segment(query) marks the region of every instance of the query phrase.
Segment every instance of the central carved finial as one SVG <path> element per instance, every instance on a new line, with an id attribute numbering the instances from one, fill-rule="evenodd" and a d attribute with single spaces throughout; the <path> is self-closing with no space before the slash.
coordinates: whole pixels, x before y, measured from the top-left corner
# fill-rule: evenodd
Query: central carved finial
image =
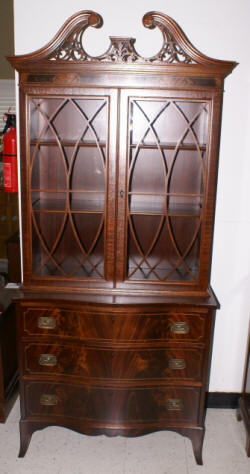
<path id="1" fill-rule="evenodd" d="M 111 44 L 109 49 L 105 55 L 98 59 L 107 61 L 118 62 L 133 62 L 137 61 L 142 58 L 136 53 L 134 47 L 135 39 L 127 37 L 110 37 Z"/>

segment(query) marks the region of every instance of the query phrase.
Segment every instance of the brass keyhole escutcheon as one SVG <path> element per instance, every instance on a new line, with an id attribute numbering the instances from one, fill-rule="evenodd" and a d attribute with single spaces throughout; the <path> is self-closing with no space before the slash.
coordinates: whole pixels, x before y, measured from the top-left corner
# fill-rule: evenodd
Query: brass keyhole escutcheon
<path id="1" fill-rule="evenodd" d="M 185 368 L 186 366 L 186 361 L 183 359 L 171 359 L 168 361 L 168 365 L 169 369 L 176 370 L 180 370 Z"/>
<path id="2" fill-rule="evenodd" d="M 55 355 L 51 354 L 41 354 L 39 358 L 39 364 L 43 366 L 55 366 L 57 363 L 57 359 Z"/>
<path id="3" fill-rule="evenodd" d="M 189 333 L 189 324 L 186 322 L 174 322 L 171 326 L 171 332 L 174 334 L 185 334 Z"/>
<path id="4" fill-rule="evenodd" d="M 180 399 L 168 399 L 166 403 L 166 409 L 169 411 L 181 411 L 183 408 L 183 401 Z"/>
<path id="5" fill-rule="evenodd" d="M 38 320 L 38 324 L 37 322 L 38 328 L 43 329 L 54 329 L 56 326 L 56 322 L 55 318 L 51 317 L 39 317 Z"/>
<path id="6" fill-rule="evenodd" d="M 40 398 L 40 404 L 46 406 L 50 406 L 57 405 L 58 401 L 58 397 L 54 394 L 42 394 Z"/>

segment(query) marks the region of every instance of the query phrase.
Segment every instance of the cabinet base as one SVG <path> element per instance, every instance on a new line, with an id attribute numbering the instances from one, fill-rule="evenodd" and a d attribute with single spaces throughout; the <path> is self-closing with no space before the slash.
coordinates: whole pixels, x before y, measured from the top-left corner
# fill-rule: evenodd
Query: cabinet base
<path id="1" fill-rule="evenodd" d="M 246 453 L 249 458 L 250 456 L 250 420 L 249 413 L 245 404 L 244 398 L 240 398 L 239 403 L 239 409 L 238 407 L 236 414 L 238 422 L 243 420 L 246 431 Z"/>
<path id="2" fill-rule="evenodd" d="M 183 428 L 179 427 L 175 427 L 157 428 L 148 426 L 144 428 L 127 428 L 99 427 L 88 425 L 84 425 L 84 426 L 76 421 L 72 421 L 66 424 L 54 423 L 50 421 L 30 421 L 20 420 L 20 446 L 19 457 L 24 457 L 26 453 L 30 443 L 32 435 L 35 431 L 43 429 L 50 426 L 59 426 L 70 429 L 79 433 L 90 436 L 105 435 L 109 437 L 123 436 L 126 437 L 136 437 L 149 434 L 158 431 L 163 431 L 163 430 L 176 432 L 183 436 L 188 437 L 191 441 L 196 462 L 199 466 L 203 464 L 202 457 L 202 450 L 205 431 L 205 427 L 194 427 L 190 428 L 186 427 Z"/>

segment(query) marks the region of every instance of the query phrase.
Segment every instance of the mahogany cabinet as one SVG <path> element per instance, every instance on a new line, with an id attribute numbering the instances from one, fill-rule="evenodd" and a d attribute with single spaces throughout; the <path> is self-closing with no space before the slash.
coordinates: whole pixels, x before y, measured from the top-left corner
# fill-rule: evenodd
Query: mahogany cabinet
<path id="1" fill-rule="evenodd" d="M 147 13 L 143 19 L 144 27 L 161 29 L 163 37 L 162 49 L 152 58 L 142 58 L 137 52 L 132 38 L 111 37 L 109 50 L 99 57 L 92 57 L 83 49 L 83 33 L 88 26 L 99 28 L 103 21 L 97 13 L 85 10 L 71 17 L 49 44 L 34 53 L 8 58 L 19 73 L 20 89 L 20 111 L 22 214 L 24 274 L 22 296 L 18 302 L 18 332 L 21 391 L 21 457 L 25 454 L 32 432 L 54 423 L 84 433 L 135 436 L 159 430 L 173 430 L 191 438 L 197 463 L 202 463 L 202 445 L 204 433 L 204 402 L 208 379 L 215 310 L 219 305 L 209 284 L 223 87 L 224 79 L 237 63 L 208 58 L 197 50 L 171 18 L 156 12 Z"/>

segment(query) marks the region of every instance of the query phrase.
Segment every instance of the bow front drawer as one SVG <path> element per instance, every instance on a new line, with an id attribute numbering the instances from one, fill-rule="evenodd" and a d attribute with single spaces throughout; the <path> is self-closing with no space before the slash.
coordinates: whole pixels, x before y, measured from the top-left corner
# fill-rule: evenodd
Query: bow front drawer
<path id="1" fill-rule="evenodd" d="M 32 336 L 47 336 L 67 338 L 73 338 L 81 340 L 90 340 L 117 341 L 122 342 L 131 341 L 135 341 L 139 343 L 145 341 L 155 341 L 192 342 L 203 343 L 205 338 L 207 319 L 207 313 L 187 312 L 161 312 L 157 313 L 128 311 L 118 311 L 113 308 L 108 308 L 104 311 L 98 308 L 94 310 L 86 308 L 79 309 L 69 308 L 24 307 L 21 312 L 22 316 L 21 330 L 23 336 L 27 337 Z"/>
<path id="2" fill-rule="evenodd" d="M 201 381 L 204 355 L 204 350 L 195 348 L 181 349 L 169 349 L 163 348 L 151 349 L 118 349 L 110 348 L 108 349 L 68 345 L 63 345 L 55 344 L 50 346 L 43 344 L 35 344 L 31 343 L 24 346 L 24 374 L 33 376 L 37 374 L 70 376 L 77 377 L 84 379 L 93 379 L 134 381 L 153 380 Z"/>
<path id="3" fill-rule="evenodd" d="M 196 387 L 164 387 L 160 388 L 154 387 L 114 388 L 74 385 L 60 383 L 38 382 L 25 382 L 26 417 L 55 416 L 59 425 L 61 416 L 64 421 L 66 417 L 107 424 L 108 423 L 115 428 L 132 427 L 141 423 L 152 423 L 160 426 L 175 425 L 180 422 L 184 424 L 197 423 L 200 394 L 200 389 Z"/>

